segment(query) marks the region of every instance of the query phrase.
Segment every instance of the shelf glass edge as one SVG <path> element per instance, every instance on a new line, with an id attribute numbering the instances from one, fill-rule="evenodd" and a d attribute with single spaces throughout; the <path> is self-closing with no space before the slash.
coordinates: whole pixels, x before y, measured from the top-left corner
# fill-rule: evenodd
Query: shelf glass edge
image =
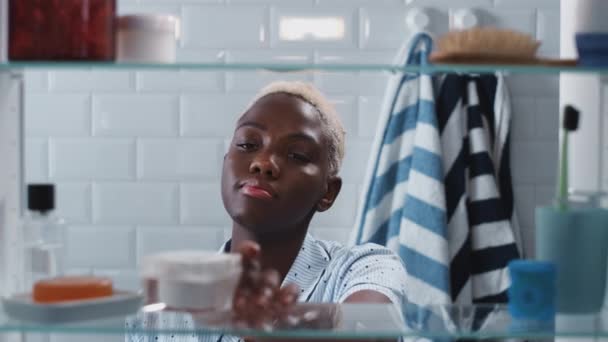
<path id="1" fill-rule="evenodd" d="M 8 62 L 0 63 L 0 69 L 10 70 L 15 69 L 23 70 L 38 69 L 105 69 L 134 70 L 168 70 L 239 71 L 257 71 L 261 70 L 279 72 L 306 72 L 313 71 L 336 72 L 382 72 L 405 73 L 493 73 L 497 72 L 512 73 L 528 73 L 533 74 L 544 73 L 549 74 L 570 73 L 593 74 L 608 74 L 608 67 L 595 67 L 573 66 L 563 67 L 559 66 L 513 65 L 495 65 L 441 64 L 433 64 L 426 66 L 404 66 L 385 64 L 288 64 L 282 63 L 278 64 L 266 63 L 196 63 L 188 62 L 167 64 L 159 63 L 126 63 L 104 62 L 64 62 L 38 61 L 36 62 Z"/>

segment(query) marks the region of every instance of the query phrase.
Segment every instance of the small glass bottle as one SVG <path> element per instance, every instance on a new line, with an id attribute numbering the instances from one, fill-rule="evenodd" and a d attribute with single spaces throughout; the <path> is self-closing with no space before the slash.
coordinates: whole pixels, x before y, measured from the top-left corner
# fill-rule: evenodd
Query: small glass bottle
<path id="1" fill-rule="evenodd" d="M 22 246 L 24 265 L 24 290 L 29 291 L 35 282 L 41 279 L 62 275 L 64 271 L 65 247 L 65 222 L 55 214 L 55 192 L 53 184 L 30 184 L 28 188 L 28 210 L 23 220 L 23 235 Z"/>

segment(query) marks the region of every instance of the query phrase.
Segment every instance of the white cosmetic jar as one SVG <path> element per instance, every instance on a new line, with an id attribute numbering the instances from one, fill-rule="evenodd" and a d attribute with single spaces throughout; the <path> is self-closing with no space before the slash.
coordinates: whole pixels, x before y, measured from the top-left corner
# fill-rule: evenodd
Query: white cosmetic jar
<path id="1" fill-rule="evenodd" d="M 144 258 L 142 268 L 142 276 L 146 295 L 148 303 L 155 302 L 163 302 L 169 309 L 192 310 L 225 310 L 230 308 L 242 271 L 240 254 L 234 254 L 198 251 L 174 251 L 152 255 Z"/>
<path id="2" fill-rule="evenodd" d="M 176 47 L 180 36 L 179 21 L 177 17 L 171 15 L 149 14 L 121 15 L 117 20 L 116 59 L 120 62 L 166 63 L 174 63 L 176 59 Z"/>

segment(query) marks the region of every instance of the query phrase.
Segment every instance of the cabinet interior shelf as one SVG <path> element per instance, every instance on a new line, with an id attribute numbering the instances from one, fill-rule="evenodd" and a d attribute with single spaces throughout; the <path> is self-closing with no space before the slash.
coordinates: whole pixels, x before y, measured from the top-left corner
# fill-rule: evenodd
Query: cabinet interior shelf
<path id="1" fill-rule="evenodd" d="M 423 307 L 407 304 L 401 313 L 391 304 L 299 304 L 293 311 L 295 317 L 300 317 L 300 322 L 290 326 L 276 326 L 270 330 L 245 328 L 241 325 L 233 325 L 229 312 L 221 312 L 192 314 L 184 312 L 158 311 L 146 310 L 146 306 L 138 313 L 130 316 L 94 321 L 86 321 L 75 323 L 61 323 L 45 324 L 9 319 L 0 309 L 0 333 L 59 333 L 161 336 L 162 335 L 226 335 L 260 337 L 329 339 L 390 339 L 400 337 L 416 337 L 434 339 L 477 339 L 522 338 L 534 339 L 562 337 L 582 338 L 589 337 L 608 337 L 608 314 L 602 312 L 593 317 L 591 324 L 545 325 L 512 319 L 505 305 L 477 305 L 473 306 L 439 305 Z"/>
<path id="2" fill-rule="evenodd" d="M 439 64 L 424 66 L 405 66 L 385 64 L 333 64 L 321 63 L 315 64 L 293 63 L 212 63 L 182 62 L 165 64 L 161 63 L 131 63 L 78 61 L 78 62 L 37 61 L 33 62 L 8 62 L 0 63 L 0 70 L 60 69 L 106 69 L 129 70 L 189 70 L 212 71 L 251 71 L 262 70 L 280 72 L 301 72 L 312 71 L 335 72 L 381 72 L 404 73 L 492 73 L 497 72 L 535 74 L 558 74 L 565 73 L 588 74 L 608 74 L 608 67 L 557 66 L 519 65 Z"/>

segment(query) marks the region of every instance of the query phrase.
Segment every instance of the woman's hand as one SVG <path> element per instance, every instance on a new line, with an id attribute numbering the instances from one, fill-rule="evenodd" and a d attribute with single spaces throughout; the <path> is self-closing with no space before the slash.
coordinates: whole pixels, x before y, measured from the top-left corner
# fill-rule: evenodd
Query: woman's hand
<path id="1" fill-rule="evenodd" d="M 279 272 L 273 269 L 263 269 L 260 260 L 260 246 L 252 241 L 245 241 L 238 246 L 237 250 L 242 256 L 242 264 L 243 272 L 233 300 L 233 309 L 236 324 L 248 328 L 269 330 L 279 322 L 288 318 L 288 311 L 296 303 L 298 296 L 298 287 L 292 283 L 281 288 L 281 281 Z"/>

